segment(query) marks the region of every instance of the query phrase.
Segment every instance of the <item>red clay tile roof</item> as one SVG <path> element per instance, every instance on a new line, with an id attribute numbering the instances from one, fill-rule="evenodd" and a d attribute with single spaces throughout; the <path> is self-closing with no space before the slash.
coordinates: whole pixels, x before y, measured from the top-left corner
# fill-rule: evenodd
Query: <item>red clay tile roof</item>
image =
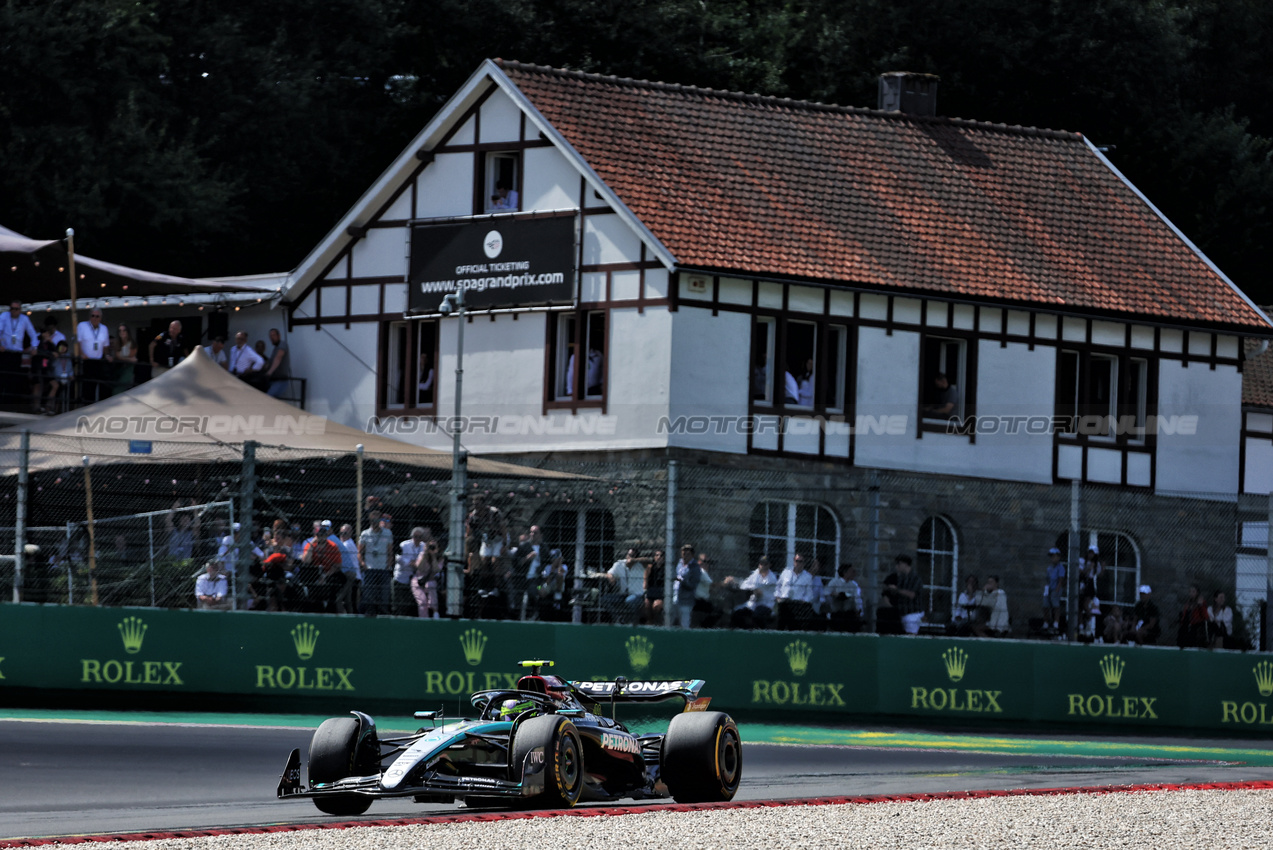
<path id="1" fill-rule="evenodd" d="M 1074 134 L 940 118 L 925 118 L 592 75 L 500 61 L 506 74 L 684 268 L 839 283 L 847 286 L 1021 303 L 1063 310 L 1270 331 L 1270 326 Z"/>
<path id="2" fill-rule="evenodd" d="M 1248 359 L 1243 366 L 1243 385 L 1242 404 L 1246 406 L 1273 409 L 1273 346 L 1257 356 L 1258 342 L 1249 339 L 1245 353 Z M 1262 307 L 1267 315 L 1272 307 Z"/>

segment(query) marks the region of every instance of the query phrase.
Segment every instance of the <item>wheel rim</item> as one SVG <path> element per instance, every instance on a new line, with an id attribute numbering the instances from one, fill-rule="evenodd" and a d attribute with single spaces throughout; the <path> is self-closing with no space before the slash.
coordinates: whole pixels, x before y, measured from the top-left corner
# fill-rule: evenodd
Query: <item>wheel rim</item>
<path id="1" fill-rule="evenodd" d="M 737 733 L 732 727 L 726 727 L 722 732 L 719 741 L 717 758 L 720 778 L 722 785 L 727 789 L 732 789 L 737 786 L 741 764 L 741 754 L 739 740 Z"/>
<path id="2" fill-rule="evenodd" d="M 566 797 L 572 797 L 581 777 L 581 770 L 577 740 L 573 734 L 567 732 L 563 737 L 558 761 L 560 790 Z"/>

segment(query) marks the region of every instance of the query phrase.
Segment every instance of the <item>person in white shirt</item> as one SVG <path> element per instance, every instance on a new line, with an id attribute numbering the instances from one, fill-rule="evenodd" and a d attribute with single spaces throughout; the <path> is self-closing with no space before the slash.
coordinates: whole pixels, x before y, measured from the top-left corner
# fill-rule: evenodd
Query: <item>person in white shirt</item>
<path id="1" fill-rule="evenodd" d="M 999 577 L 995 575 L 990 575 L 986 583 L 982 598 L 982 607 L 988 610 L 988 615 L 985 621 L 974 626 L 973 633 L 980 637 L 1007 635 L 1010 629 L 1010 620 L 1006 593 L 999 585 Z"/>
<path id="2" fill-rule="evenodd" d="M 974 625 L 977 621 L 983 602 L 983 594 L 976 575 L 970 574 L 966 576 L 963 590 L 958 595 L 952 614 L 952 620 L 949 633 L 956 636 L 965 636 L 971 634 Z"/>
<path id="3" fill-rule="evenodd" d="M 358 589 L 362 579 L 359 561 L 358 543 L 353 539 L 353 526 L 347 523 L 341 526 L 338 535 L 338 543 L 341 549 L 342 559 L 341 571 L 345 574 L 346 581 L 342 586 L 336 600 L 337 613 L 357 613 Z"/>
<path id="4" fill-rule="evenodd" d="M 778 584 L 778 577 L 772 570 L 767 556 L 763 556 L 757 561 L 757 566 L 740 585 L 732 575 L 723 580 L 724 587 L 750 591 L 750 597 L 743 603 L 735 608 L 731 617 L 731 625 L 736 628 L 765 628 L 771 619 L 775 603 L 775 595 Z"/>
<path id="5" fill-rule="evenodd" d="M 228 355 L 228 368 L 231 373 L 242 378 L 260 371 L 265 366 L 265 361 L 248 343 L 248 336 L 244 331 L 236 332 L 235 343 Z"/>
<path id="6" fill-rule="evenodd" d="M 93 308 L 88 321 L 80 322 L 76 331 L 75 355 L 81 362 L 80 396 L 83 401 L 91 403 L 110 396 L 112 384 L 111 366 L 113 359 L 110 334 L 102 322 L 102 310 Z"/>
<path id="7" fill-rule="evenodd" d="M 799 378 L 797 383 L 798 389 L 798 402 L 801 406 L 812 407 L 814 403 L 813 360 L 811 358 L 807 360 L 805 370 Z"/>
<path id="8" fill-rule="evenodd" d="M 236 544 L 235 538 L 241 527 L 241 523 L 235 522 L 232 526 L 231 533 L 220 538 L 217 559 L 221 562 L 223 571 L 228 574 L 236 573 L 239 557 L 239 549 Z M 254 557 L 260 560 L 265 559 L 265 553 L 253 542 L 251 551 Z"/>
<path id="9" fill-rule="evenodd" d="M 202 610 L 229 610 L 231 606 L 227 577 L 221 572 L 221 561 L 212 560 L 206 563 L 206 573 L 198 577 L 196 581 L 195 593 L 197 600 L 198 608 Z"/>
<path id="10" fill-rule="evenodd" d="M 630 548 L 624 559 L 615 562 L 606 574 L 610 588 L 604 600 L 605 607 L 617 621 L 629 622 L 634 619 L 643 607 L 645 566 L 639 559 L 636 548 Z"/>
<path id="11" fill-rule="evenodd" d="M 363 575 L 361 607 L 362 613 L 372 616 L 391 613 L 390 604 L 390 589 L 394 543 L 392 532 L 392 517 L 372 508 L 368 511 L 369 526 L 363 530 L 359 543 L 359 550 Z"/>
<path id="12" fill-rule="evenodd" d="M 224 369 L 228 369 L 228 355 L 224 348 L 225 339 L 219 336 L 212 339 L 209 345 L 201 350 L 215 363 Z"/>
<path id="13" fill-rule="evenodd" d="M 491 203 L 489 209 L 510 210 L 517 210 L 519 207 L 519 193 L 510 187 L 506 181 L 498 181 L 495 192 L 491 198 Z"/>
<path id="14" fill-rule="evenodd" d="M 393 577 L 394 582 L 393 591 L 392 610 L 398 610 L 398 604 L 399 586 L 410 589 L 412 579 L 416 570 L 417 563 L 425 551 L 426 546 L 432 539 L 432 533 L 424 527 L 417 526 L 412 529 L 411 537 L 401 542 L 399 546 L 400 553 L 397 560 Z"/>
<path id="15" fill-rule="evenodd" d="M 34 354 L 41 341 L 29 317 L 22 310 L 21 301 L 12 300 L 9 311 L 0 315 L 0 400 L 9 400 L 16 404 L 26 396 L 29 388 L 27 380 L 28 374 L 24 371 L 22 362 L 24 354 Z M 35 389 L 34 403 L 37 410 L 42 408 L 39 390 Z"/>
<path id="16" fill-rule="evenodd" d="M 797 553 L 793 558 L 792 565 L 781 574 L 775 596 L 778 614 L 778 627 L 788 629 L 806 629 L 812 627 L 815 616 L 814 605 L 818 598 L 820 587 L 815 587 L 816 578 L 805 569 L 805 558 Z"/>
<path id="17" fill-rule="evenodd" d="M 864 611 L 863 595 L 860 586 L 856 581 L 856 569 L 852 563 L 841 564 L 838 574 L 825 584 L 824 591 L 824 599 L 828 608 L 828 617 L 831 628 L 837 631 L 856 632 L 861 628 Z"/>
<path id="18" fill-rule="evenodd" d="M 604 358 L 602 352 L 590 348 L 585 366 L 585 396 L 600 396 L 603 391 L 603 368 Z"/>
<path id="19" fill-rule="evenodd" d="M 1235 648 L 1233 642 L 1233 610 L 1227 603 L 1227 596 L 1224 591 L 1216 591 L 1213 598 L 1213 603 L 1208 609 L 1208 629 L 1211 639 L 1211 646 L 1218 649 L 1225 648 Z"/>

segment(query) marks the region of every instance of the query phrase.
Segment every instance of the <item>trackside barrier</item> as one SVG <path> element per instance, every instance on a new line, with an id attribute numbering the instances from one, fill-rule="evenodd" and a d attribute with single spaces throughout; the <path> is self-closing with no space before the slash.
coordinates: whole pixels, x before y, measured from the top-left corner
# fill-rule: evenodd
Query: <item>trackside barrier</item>
<path id="1" fill-rule="evenodd" d="M 1206 730 L 1245 734 L 1273 733 L 1273 660 L 1252 654 L 1118 646 L 1078 646 L 1053 643 L 776 632 L 679 631 L 640 627 L 219 612 L 87 608 L 0 604 L 0 705 L 29 704 L 41 694 L 74 695 L 77 706 L 92 707 L 104 702 L 147 710 L 162 701 L 219 707 L 247 705 L 316 712 L 408 703 L 419 709 L 467 709 L 465 697 L 473 690 L 514 686 L 518 673 L 514 663 L 529 656 L 556 659 L 556 672 L 574 679 L 706 679 L 713 706 L 736 714 L 827 721 L 848 717 L 911 717 L 933 721 L 1043 722 L 1153 730 Z"/>

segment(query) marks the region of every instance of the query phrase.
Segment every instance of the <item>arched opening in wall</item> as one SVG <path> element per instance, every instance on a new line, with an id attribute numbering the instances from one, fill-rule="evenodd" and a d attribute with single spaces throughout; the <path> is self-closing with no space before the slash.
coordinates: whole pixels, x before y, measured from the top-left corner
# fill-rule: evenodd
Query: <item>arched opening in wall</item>
<path id="1" fill-rule="evenodd" d="M 1096 581 L 1097 598 L 1104 604 L 1116 604 L 1129 608 L 1138 601 L 1137 587 L 1140 583 L 1140 559 L 1139 550 L 1132 538 L 1125 533 L 1113 531 L 1085 530 L 1080 533 L 1078 545 L 1081 562 L 1072 569 L 1081 570 L 1089 549 L 1093 547 L 1097 548 L 1100 571 Z M 1064 558 L 1069 556 L 1069 532 L 1063 532 L 1058 536 L 1056 545 L 1061 551 Z M 1067 577 L 1066 588 L 1070 584 Z"/>
<path id="2" fill-rule="evenodd" d="M 915 568 L 924 585 L 926 620 L 933 623 L 945 623 L 950 621 L 952 602 L 958 579 L 958 540 L 953 524 L 942 516 L 933 516 L 926 519 L 921 525 L 917 543 L 917 556 Z"/>
<path id="3" fill-rule="evenodd" d="M 597 571 L 609 570 L 615 559 L 615 529 L 613 517 L 610 511 L 602 508 L 553 510 L 540 525 L 543 538 L 549 549 L 560 549 L 564 559 L 572 571 L 570 575 L 573 582 L 574 570 Z"/>
<path id="4" fill-rule="evenodd" d="M 823 505 L 793 502 L 767 501 L 756 505 L 751 515 L 749 538 L 749 566 L 753 566 L 762 555 L 768 555 L 773 570 L 780 572 L 791 564 L 796 552 L 818 559 L 821 565 L 820 576 L 825 579 L 833 576 L 839 563 L 841 534 L 839 521 L 831 510 Z"/>

